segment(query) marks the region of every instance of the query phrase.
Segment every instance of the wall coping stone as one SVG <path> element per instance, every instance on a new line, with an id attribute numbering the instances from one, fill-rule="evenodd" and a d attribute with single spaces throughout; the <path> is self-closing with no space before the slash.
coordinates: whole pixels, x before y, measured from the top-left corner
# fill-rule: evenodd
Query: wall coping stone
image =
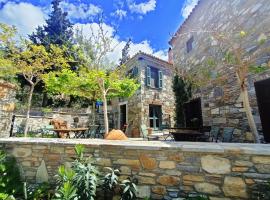
<path id="1" fill-rule="evenodd" d="M 126 149 L 147 150 L 159 150 L 166 149 L 179 150 L 185 152 L 215 153 L 217 154 L 224 153 L 236 153 L 240 154 L 263 155 L 270 155 L 270 144 L 254 144 L 232 143 L 211 143 L 189 142 L 180 142 L 158 141 L 137 141 L 133 140 L 121 141 L 115 141 L 99 139 L 68 139 L 46 138 L 0 138 L 0 144 L 19 144 L 23 145 L 25 144 L 56 145 L 70 145 L 83 144 L 87 146 L 96 147 L 118 147 Z"/>

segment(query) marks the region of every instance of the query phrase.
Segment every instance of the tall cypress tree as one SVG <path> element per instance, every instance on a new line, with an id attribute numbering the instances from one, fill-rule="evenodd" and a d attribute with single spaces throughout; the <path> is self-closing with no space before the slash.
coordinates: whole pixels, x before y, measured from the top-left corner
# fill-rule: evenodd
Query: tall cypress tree
<path id="1" fill-rule="evenodd" d="M 173 80 L 173 89 L 175 96 L 176 109 L 176 113 L 175 118 L 176 126 L 180 127 L 184 127 L 185 125 L 184 105 L 191 97 L 191 84 L 186 81 L 185 81 L 180 77 L 177 75 L 176 75 Z"/>
<path id="2" fill-rule="evenodd" d="M 72 28 L 73 24 L 71 23 L 67 17 L 67 12 L 63 12 L 61 8 L 60 7 L 60 2 L 63 0 L 53 0 L 51 4 L 53 9 L 52 13 L 50 14 L 48 20 L 47 18 L 46 23 L 44 26 L 40 26 L 35 30 L 37 31 L 28 36 L 32 42 L 36 44 L 41 44 L 47 47 L 51 44 L 60 45 L 67 45 L 69 46 L 72 42 L 73 32 Z"/>

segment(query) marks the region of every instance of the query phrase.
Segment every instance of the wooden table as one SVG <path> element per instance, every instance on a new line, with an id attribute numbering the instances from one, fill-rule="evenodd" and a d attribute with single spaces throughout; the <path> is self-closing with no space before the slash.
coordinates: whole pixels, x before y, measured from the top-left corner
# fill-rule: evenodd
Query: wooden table
<path id="1" fill-rule="evenodd" d="M 173 137 L 175 141 L 197 141 L 198 138 L 204 135 L 204 134 L 199 131 L 198 129 L 188 128 L 169 128 L 169 132 Z"/>
<path id="2" fill-rule="evenodd" d="M 73 138 L 83 138 L 87 137 L 85 136 L 85 132 L 89 129 L 87 128 L 70 128 L 66 129 L 54 129 L 52 130 L 56 132 L 58 137 L 60 138 L 60 137 L 62 133 L 66 133 L 66 135 L 67 133 L 66 138 L 70 138 L 70 134 L 71 132 L 75 133 L 75 137 Z"/>

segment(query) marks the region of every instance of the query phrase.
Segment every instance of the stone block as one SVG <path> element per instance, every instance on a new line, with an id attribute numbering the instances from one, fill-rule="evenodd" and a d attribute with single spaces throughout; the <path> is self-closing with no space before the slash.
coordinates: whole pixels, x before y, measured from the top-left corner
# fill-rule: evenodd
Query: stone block
<path id="1" fill-rule="evenodd" d="M 183 178 L 184 181 L 190 181 L 197 182 L 201 182 L 205 180 L 203 176 L 197 175 L 184 175 Z"/>
<path id="2" fill-rule="evenodd" d="M 157 162 L 155 158 L 152 158 L 144 154 L 141 154 L 139 158 L 143 168 L 148 170 L 152 170 L 157 168 Z"/>
<path id="3" fill-rule="evenodd" d="M 248 198 L 247 190 L 246 185 L 243 179 L 239 177 L 234 177 L 226 176 L 224 180 L 223 191 L 226 197 L 246 198 Z"/>
<path id="4" fill-rule="evenodd" d="M 254 156 L 252 159 L 253 163 L 260 164 L 270 164 L 270 157 L 262 156 Z"/>
<path id="5" fill-rule="evenodd" d="M 255 166 L 255 167 L 259 173 L 263 173 L 270 174 L 270 165 L 258 164 L 256 165 Z"/>
<path id="6" fill-rule="evenodd" d="M 209 173 L 214 174 L 227 174 L 231 172 L 231 165 L 229 160 L 228 159 L 217 156 L 212 155 L 209 155 L 201 157 L 201 163 L 203 170 L 204 170 Z"/>
<path id="7" fill-rule="evenodd" d="M 152 192 L 159 195 L 165 195 L 166 193 L 166 187 L 162 186 L 153 186 L 152 188 Z"/>
<path id="8" fill-rule="evenodd" d="M 96 160 L 96 164 L 102 166 L 106 167 L 110 167 L 112 164 L 110 159 L 104 158 L 97 158 Z"/>
<path id="9" fill-rule="evenodd" d="M 249 168 L 247 167 L 233 167 L 232 170 L 234 172 L 244 172 L 248 171 Z"/>
<path id="10" fill-rule="evenodd" d="M 175 162 L 180 162 L 184 161 L 184 157 L 183 154 L 172 154 L 174 155 L 170 155 L 168 156 L 168 160 L 177 161 Z"/>
<path id="11" fill-rule="evenodd" d="M 13 112 L 15 109 L 15 103 L 7 103 L 9 104 L 4 104 L 2 108 L 3 111 L 9 112 Z"/>
<path id="12" fill-rule="evenodd" d="M 234 165 L 236 166 L 243 167 L 252 167 L 253 165 L 253 163 L 249 161 L 240 160 L 236 160 L 238 161 L 235 161 Z"/>
<path id="13" fill-rule="evenodd" d="M 44 161 L 45 160 L 42 160 L 41 165 L 38 167 L 36 175 L 36 182 L 39 183 L 48 182 L 49 178 L 49 176 L 47 170 L 46 165 Z"/>
<path id="14" fill-rule="evenodd" d="M 121 174 L 128 175 L 132 174 L 131 173 L 131 169 L 129 167 L 125 166 L 121 166 L 120 169 Z"/>
<path id="15" fill-rule="evenodd" d="M 138 178 L 139 184 L 143 184 L 154 185 L 155 183 L 155 179 L 150 177 L 148 177 L 138 176 Z"/>
<path id="16" fill-rule="evenodd" d="M 139 198 L 141 198 L 150 197 L 151 193 L 151 191 L 150 186 L 137 186 L 137 195 L 135 195 Z"/>
<path id="17" fill-rule="evenodd" d="M 227 121 L 226 118 L 213 118 L 213 124 L 226 124 Z"/>
<path id="18" fill-rule="evenodd" d="M 32 149 L 30 148 L 26 148 L 16 147 L 14 148 L 12 153 L 14 157 L 27 157 L 31 155 L 32 151 Z"/>
<path id="19" fill-rule="evenodd" d="M 180 181 L 180 178 L 172 176 L 163 175 L 163 176 L 158 177 L 157 182 L 161 184 L 161 185 L 170 186 L 174 186 L 179 185 Z"/>
<path id="20" fill-rule="evenodd" d="M 175 162 L 171 161 L 160 161 L 159 166 L 159 168 L 164 169 L 174 169 L 176 166 Z"/>
<path id="21" fill-rule="evenodd" d="M 119 159 L 113 163 L 123 165 L 135 166 L 139 167 L 140 165 L 140 164 L 139 160 L 127 159 Z"/>
<path id="22" fill-rule="evenodd" d="M 210 194 L 215 195 L 217 195 L 221 193 L 221 192 L 220 188 L 216 185 L 208 183 L 196 183 L 194 186 L 197 192 L 202 193 Z"/>

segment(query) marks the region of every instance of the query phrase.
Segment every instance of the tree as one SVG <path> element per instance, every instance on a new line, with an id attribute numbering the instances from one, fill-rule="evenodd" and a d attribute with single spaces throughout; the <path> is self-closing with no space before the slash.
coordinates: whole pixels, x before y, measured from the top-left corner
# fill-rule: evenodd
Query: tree
<path id="1" fill-rule="evenodd" d="M 50 69 L 53 67 L 56 68 L 62 68 L 69 67 L 68 61 L 64 56 L 64 52 L 58 47 L 51 45 L 49 51 L 42 45 L 30 44 L 26 42 L 26 46 L 24 47 L 9 49 L 9 60 L 12 64 L 4 67 L 4 74 L 16 76 L 21 74 L 28 83 L 30 87 L 29 92 L 27 104 L 27 111 L 25 123 L 24 133 L 25 137 L 27 136 L 28 126 L 28 121 L 29 121 L 31 105 L 33 93 L 36 85 L 42 80 L 42 76 Z"/>
<path id="2" fill-rule="evenodd" d="M 120 66 L 124 64 L 125 63 L 130 59 L 129 51 L 131 42 L 131 39 L 129 38 L 126 44 L 122 50 L 122 56 L 120 60 Z"/>
<path id="3" fill-rule="evenodd" d="M 175 117 L 176 125 L 180 127 L 184 127 L 185 126 L 184 107 L 183 107 L 185 102 L 186 103 L 191 97 L 191 84 L 187 81 L 186 81 L 177 74 L 176 74 L 173 80 L 173 91 L 175 95 L 176 110 L 175 111 L 176 115 Z"/>
<path id="4" fill-rule="evenodd" d="M 49 16 L 50 17 L 46 20 L 46 24 L 42 27 L 40 26 L 35 30 L 37 31 L 28 36 L 34 44 L 41 44 L 45 46 L 45 47 L 49 47 L 52 44 L 62 46 L 62 45 L 69 46 L 72 44 L 73 36 L 72 24 L 67 17 L 67 12 L 63 12 L 60 7 L 60 2 L 63 0 L 53 0 L 51 4 L 52 4 L 53 11 L 52 12 Z"/>
<path id="5" fill-rule="evenodd" d="M 252 114 L 252 109 L 250 105 L 248 90 L 248 85 L 247 78 L 250 73 L 259 73 L 266 70 L 270 68 L 270 64 L 269 60 L 267 66 L 263 66 L 257 63 L 259 57 L 265 55 L 269 54 L 270 48 L 265 45 L 267 38 L 266 36 L 262 36 L 256 44 L 255 42 L 256 49 L 252 51 L 248 50 L 244 45 L 245 43 L 249 43 L 248 32 L 242 30 L 237 33 L 235 37 L 231 35 L 227 35 L 223 33 L 213 33 L 213 38 L 217 41 L 220 48 L 224 55 L 223 59 L 218 62 L 228 67 L 232 67 L 236 75 L 238 83 L 240 87 L 240 91 L 243 102 L 243 106 L 245 110 L 250 128 L 256 142 L 260 144 L 260 140 L 256 125 L 254 118 Z"/>
<path id="6" fill-rule="evenodd" d="M 10 82 L 10 77 L 6 72 L 6 70 L 7 68 L 12 66 L 12 62 L 9 58 L 9 53 L 10 49 L 13 49 L 15 44 L 14 38 L 16 34 L 16 29 L 15 27 L 6 25 L 7 24 L 0 23 L 0 77 L 5 80 L 9 80 Z"/>
<path id="7" fill-rule="evenodd" d="M 135 80 L 123 75 L 120 69 L 111 71 L 101 70 L 88 70 L 86 69 L 78 73 L 70 70 L 64 70 L 58 73 L 51 72 L 44 76 L 44 80 L 46 87 L 47 91 L 54 93 L 58 93 L 72 95 L 89 98 L 90 99 L 101 99 L 103 103 L 103 109 L 104 121 L 105 133 L 109 133 L 108 115 L 107 104 L 107 100 L 116 97 L 130 97 L 137 90 L 139 86 Z"/>

